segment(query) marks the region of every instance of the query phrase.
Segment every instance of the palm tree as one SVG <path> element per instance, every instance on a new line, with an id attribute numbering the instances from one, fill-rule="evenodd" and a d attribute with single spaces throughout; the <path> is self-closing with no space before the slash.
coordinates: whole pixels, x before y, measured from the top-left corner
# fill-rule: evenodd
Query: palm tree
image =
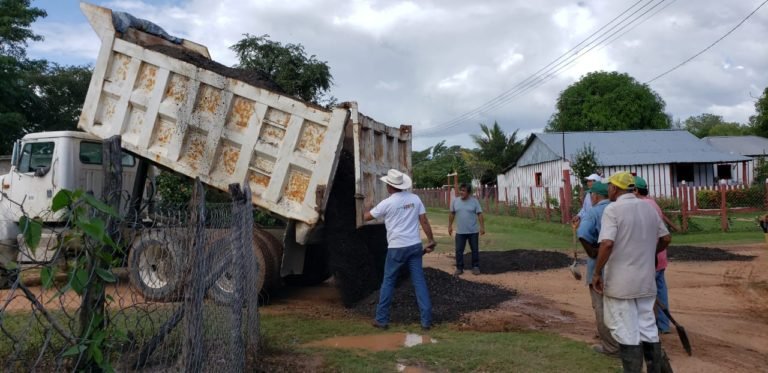
<path id="1" fill-rule="evenodd" d="M 484 183 L 491 182 L 502 169 L 516 162 L 522 152 L 524 145 L 522 140 L 518 140 L 517 135 L 518 130 L 507 136 L 496 121 L 490 128 L 484 124 L 480 123 L 481 135 L 474 134 L 470 136 L 479 148 L 479 155 L 481 160 L 489 162 L 493 164 L 493 168 L 485 173 L 481 181 Z"/>

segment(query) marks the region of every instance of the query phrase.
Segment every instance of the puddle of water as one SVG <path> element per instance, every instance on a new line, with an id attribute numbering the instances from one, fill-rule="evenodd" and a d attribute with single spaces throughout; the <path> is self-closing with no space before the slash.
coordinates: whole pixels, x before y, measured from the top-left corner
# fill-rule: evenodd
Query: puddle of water
<path id="1" fill-rule="evenodd" d="M 405 347 L 411 347 L 423 344 L 433 343 L 437 343 L 437 341 L 428 336 L 409 333 L 390 333 L 386 334 L 367 335 L 357 336 L 343 336 L 330 338 L 323 340 L 311 342 L 305 345 L 311 347 L 326 347 L 348 349 L 362 349 L 372 351 L 393 351 Z"/>

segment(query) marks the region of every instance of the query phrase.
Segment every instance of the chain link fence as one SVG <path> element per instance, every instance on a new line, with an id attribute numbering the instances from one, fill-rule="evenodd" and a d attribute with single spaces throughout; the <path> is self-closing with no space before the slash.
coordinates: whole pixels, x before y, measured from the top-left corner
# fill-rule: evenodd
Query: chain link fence
<path id="1" fill-rule="evenodd" d="M 268 233 L 254 227 L 250 190 L 232 186 L 232 203 L 206 204 L 203 185 L 197 180 L 191 203 L 180 208 L 118 217 L 121 205 L 130 203 L 132 198 L 121 192 L 104 192 L 106 204 L 81 191 L 62 191 L 54 197 L 51 213 L 65 214 L 61 224 L 50 225 L 32 217 L 22 217 L 18 260 L 2 262 L 2 289 L 0 293 L 0 372 L 47 371 L 217 371 L 238 372 L 255 369 L 259 346 L 259 292 L 265 280 L 264 261 L 273 259 L 254 246 L 254 242 L 266 242 Z"/>

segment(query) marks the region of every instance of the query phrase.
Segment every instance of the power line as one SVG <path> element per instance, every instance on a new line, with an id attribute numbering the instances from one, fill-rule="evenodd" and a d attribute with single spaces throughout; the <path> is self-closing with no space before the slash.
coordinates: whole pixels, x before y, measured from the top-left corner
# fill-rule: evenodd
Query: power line
<path id="1" fill-rule="evenodd" d="M 527 83 L 537 75 L 559 61 L 564 57 L 569 56 L 570 59 L 573 51 L 621 17 L 633 8 L 638 4 L 647 0 L 638 0 L 638 1 L 625 10 L 606 24 L 570 49 L 562 54 L 552 61 L 509 89 L 480 106 L 463 114 L 458 117 L 433 127 L 435 129 L 439 127 L 451 124 L 456 121 L 461 121 L 466 118 L 467 119 L 476 113 L 482 112 L 484 107 L 492 103 L 497 100 L 502 99 L 504 95 Z M 575 54 L 579 54 L 577 50 Z"/>
<path id="2" fill-rule="evenodd" d="M 721 37 L 705 48 L 699 52 L 679 64 L 646 82 L 648 84 L 664 76 L 689 62 L 695 58 L 709 50 L 712 47 L 721 41 L 742 25 L 744 23 L 762 7 L 768 2 L 768 0 L 763 2 L 736 25 L 725 34 Z"/>
<path id="3" fill-rule="evenodd" d="M 560 72 L 594 49 L 610 39 L 610 43 L 616 40 L 615 36 L 659 6 L 664 0 L 655 4 L 637 17 L 635 15 L 651 4 L 653 0 L 639 8 L 588 43 L 576 52 L 571 54 L 575 50 L 638 5 L 640 1 L 635 3 L 605 25 L 578 44 L 550 63 L 500 95 L 471 111 L 451 120 L 430 128 L 425 129 L 422 133 L 430 133 L 451 128 L 461 124 L 465 121 L 510 102 L 513 99 L 545 83 L 553 78 Z M 659 12 L 657 10 L 651 17 Z M 563 59 L 564 55 L 569 57 Z"/>

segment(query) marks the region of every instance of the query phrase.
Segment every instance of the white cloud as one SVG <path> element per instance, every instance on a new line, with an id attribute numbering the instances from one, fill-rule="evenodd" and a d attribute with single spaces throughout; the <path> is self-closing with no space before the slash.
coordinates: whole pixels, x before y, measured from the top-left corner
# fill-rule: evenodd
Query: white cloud
<path id="1" fill-rule="evenodd" d="M 401 85 L 399 82 L 392 82 L 378 81 L 375 86 L 376 89 L 388 91 L 395 91 L 399 89 Z"/>
<path id="2" fill-rule="evenodd" d="M 407 1 L 394 4 L 389 4 L 385 7 L 375 8 L 375 2 L 362 0 L 354 0 L 351 10 L 346 16 L 336 16 L 332 19 L 334 24 L 343 26 L 350 25 L 356 28 L 372 34 L 376 36 L 380 36 L 394 27 L 401 22 L 420 18 L 422 10 L 417 4 Z M 346 10 L 350 7 L 342 7 Z"/>
<path id="3" fill-rule="evenodd" d="M 463 70 L 449 77 L 445 78 L 441 80 L 437 83 L 437 88 L 445 90 L 451 90 L 457 88 L 465 87 L 470 84 L 470 79 L 474 72 L 477 71 L 477 67 L 473 66 L 469 66 Z"/>
<path id="4" fill-rule="evenodd" d="M 750 116 L 755 115 L 755 101 L 744 101 L 730 106 L 722 105 L 711 105 L 703 111 L 722 116 L 725 121 L 732 122 L 736 122 L 744 124 L 748 122 Z"/>
<path id="5" fill-rule="evenodd" d="M 624 72 L 643 82 L 680 63 L 724 34 L 754 8 L 754 4 L 713 0 L 674 3 L 607 46 L 599 46 L 542 85 L 492 107 L 430 137 L 421 136 L 425 128 L 447 123 L 507 92 L 624 11 L 631 3 L 608 1 L 575 3 L 571 0 L 526 1 L 520 0 L 435 1 L 329 0 L 185 0 L 157 2 L 134 0 L 94 1 L 157 23 L 170 33 L 206 45 L 214 59 L 229 66 L 237 62 L 229 47 L 248 33 L 255 35 L 269 34 L 274 41 L 302 44 L 307 53 L 329 63 L 335 81 L 331 93 L 342 101 L 356 100 L 365 114 L 391 125 L 410 124 L 414 126 L 414 150 L 433 145 L 444 138 L 451 145 L 473 146 L 469 135 L 478 131 L 477 123 L 497 121 L 508 134 L 518 128 L 521 134 L 542 129 L 553 112 L 558 94 L 586 73 L 601 70 Z M 667 102 L 666 110 L 676 119 L 711 111 L 731 121 L 745 122 L 754 110 L 752 96 L 760 95 L 768 84 L 768 45 L 762 36 L 768 34 L 768 13 L 760 11 L 723 41 L 694 60 L 650 85 Z M 30 43 L 29 56 L 64 63 L 94 63 L 100 43 L 82 15 L 68 20 L 35 22 L 33 30 L 47 37 L 43 43 Z M 77 8 L 77 2 L 68 1 L 56 6 Z"/>
<path id="6" fill-rule="evenodd" d="M 510 68 L 523 62 L 525 58 L 522 54 L 518 53 L 513 50 L 509 50 L 500 60 L 497 70 L 501 72 L 505 72 Z"/>

